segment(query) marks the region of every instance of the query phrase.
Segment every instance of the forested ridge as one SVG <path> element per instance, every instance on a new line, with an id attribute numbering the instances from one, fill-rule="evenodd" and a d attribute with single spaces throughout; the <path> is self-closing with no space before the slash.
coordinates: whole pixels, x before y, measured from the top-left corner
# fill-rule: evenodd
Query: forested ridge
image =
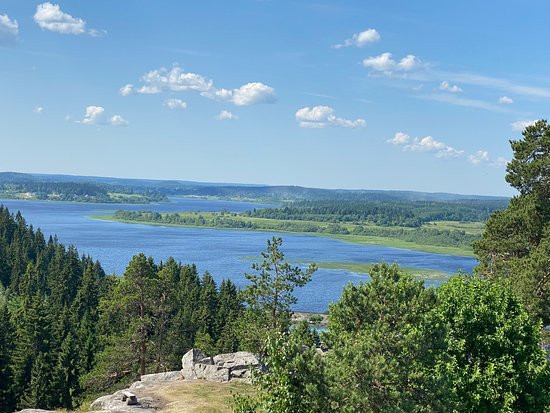
<path id="1" fill-rule="evenodd" d="M 550 126 L 543 120 L 525 129 L 522 140 L 511 142 L 515 158 L 508 164 L 506 179 L 519 193 L 506 208 L 492 214 L 480 240 L 474 246 L 481 262 L 474 275 L 455 275 L 437 289 L 429 288 L 395 265 L 378 264 L 369 269 L 370 281 L 346 286 L 339 301 L 330 305 L 328 331 L 320 335 L 303 323 L 291 328 L 292 305 L 296 303 L 295 289 L 305 286 L 316 273 L 315 263 L 306 268 L 290 265 L 282 251 L 282 238 L 268 240 L 267 247 L 246 277 L 248 284 L 240 292 L 230 280 L 217 285 L 207 272 L 200 277 L 194 265 L 176 263 L 173 259 L 158 263 L 142 254 L 134 255 L 122 276 L 106 275 L 99 263 L 50 237 L 47 241 L 41 232 L 28 225 L 20 214 L 0 208 L 0 413 L 26 407 L 71 409 L 90 396 L 122 387 L 146 373 L 180 369 L 180 356 L 193 346 L 211 354 L 245 349 L 259 355 L 263 367 L 252 375 L 253 392 L 234 395 L 232 408 L 239 413 L 414 412 L 547 412 L 550 408 L 550 365 L 546 349 L 549 319 L 550 217 Z"/>
<path id="2" fill-rule="evenodd" d="M 7 173 L 0 173 L 0 197 L 9 198 L 67 201 L 80 202 L 113 203 L 147 203 L 152 202 L 165 201 L 167 197 L 152 189 L 144 190 L 136 192 L 130 189 L 119 186 L 89 182 L 56 182 L 40 180 L 30 175 L 25 174 Z"/>
<path id="3" fill-rule="evenodd" d="M 273 208 L 257 209 L 251 212 L 249 216 L 277 219 L 318 221 L 325 222 L 366 222 L 382 226 L 394 226 L 419 227 L 425 223 L 433 221 L 454 221 L 471 222 L 486 221 L 493 211 L 506 208 L 508 202 L 504 200 L 472 200 L 441 202 L 427 201 L 351 201 L 323 200 L 325 201 L 303 201 L 286 204 L 279 208 Z"/>
<path id="4" fill-rule="evenodd" d="M 5 207 L 0 208 L 0 412 L 10 412 L 17 408 L 33 407 L 48 408 L 77 406 L 86 395 L 104 391 L 113 385 L 136 379 L 140 373 L 173 370 L 178 368 L 182 354 L 194 345 L 210 351 L 235 351 L 239 345 L 230 327 L 243 309 L 235 286 L 228 280 L 217 286 L 210 274 L 199 275 L 195 266 L 176 263 L 172 258 L 159 264 L 141 254 L 134 257 L 122 277 L 105 275 L 99 263 L 86 256 L 80 257 L 74 247 L 66 247 L 51 237 L 46 241 L 42 233 L 28 225 L 19 213 L 14 216 Z"/>

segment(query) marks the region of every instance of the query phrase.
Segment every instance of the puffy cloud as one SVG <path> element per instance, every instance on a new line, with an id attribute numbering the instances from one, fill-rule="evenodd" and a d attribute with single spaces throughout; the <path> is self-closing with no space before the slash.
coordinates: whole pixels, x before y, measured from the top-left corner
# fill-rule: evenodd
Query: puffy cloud
<path id="1" fill-rule="evenodd" d="M 366 121 L 362 119 L 351 120 L 337 117 L 334 114 L 334 109 L 328 106 L 316 106 L 314 107 L 305 107 L 298 110 L 295 115 L 296 119 L 299 123 L 299 126 L 303 128 L 323 128 L 327 126 L 335 126 L 349 128 L 357 128 L 366 126 Z"/>
<path id="2" fill-rule="evenodd" d="M 489 154 L 487 151 L 479 150 L 474 154 L 472 154 L 468 156 L 468 161 L 473 164 L 476 165 L 480 164 L 482 162 L 488 162 L 490 159 Z"/>
<path id="3" fill-rule="evenodd" d="M 395 134 L 394 138 L 386 141 L 389 143 L 402 146 L 404 150 L 423 152 L 430 152 L 435 153 L 435 156 L 439 158 L 454 158 L 464 156 L 464 151 L 456 149 L 442 142 L 435 139 L 431 136 L 427 136 L 423 138 L 416 137 L 411 140 L 408 134 L 400 132 Z"/>
<path id="4" fill-rule="evenodd" d="M 501 96 L 498 101 L 499 104 L 503 104 L 505 105 L 514 103 L 513 99 L 507 96 Z"/>
<path id="5" fill-rule="evenodd" d="M 400 146 L 406 151 L 425 152 L 433 153 L 438 158 L 446 159 L 464 157 L 465 151 L 457 149 L 443 142 L 439 141 L 428 135 L 428 136 L 421 138 L 416 137 L 411 140 L 410 136 L 402 132 L 397 132 L 393 138 L 386 141 L 388 143 Z M 507 160 L 501 157 L 494 159 L 490 158 L 488 151 L 483 150 L 479 150 L 474 153 L 467 156 L 467 160 L 474 165 L 478 165 L 482 163 L 488 164 L 496 167 L 500 167 L 506 164 Z"/>
<path id="6" fill-rule="evenodd" d="M 387 140 L 387 142 L 396 145 L 403 145 L 409 142 L 410 140 L 410 136 L 406 134 L 401 132 L 397 132 L 394 137 L 394 138 Z"/>
<path id="7" fill-rule="evenodd" d="M 82 121 L 77 122 L 88 125 L 96 125 L 109 124 L 115 126 L 124 126 L 128 125 L 128 121 L 120 115 L 114 115 L 107 120 L 105 116 L 105 111 L 104 107 L 100 106 L 88 106 L 85 111 L 85 115 Z"/>
<path id="8" fill-rule="evenodd" d="M 201 93 L 202 96 L 216 100 L 225 101 L 229 101 L 238 106 L 242 106 L 263 103 L 273 103 L 276 99 L 275 92 L 273 88 L 260 82 L 252 82 L 241 86 L 241 87 L 231 90 L 223 88 L 219 89 L 213 88 L 212 89 Z"/>
<path id="9" fill-rule="evenodd" d="M 126 126 L 130 123 L 128 121 L 121 116 L 119 115 L 115 115 L 111 117 L 109 121 L 111 125 L 116 126 Z"/>
<path id="10" fill-rule="evenodd" d="M 155 94 L 167 91 L 173 92 L 194 91 L 209 99 L 231 102 L 238 106 L 250 105 L 264 103 L 272 103 L 276 100 L 275 91 L 273 88 L 260 82 L 251 82 L 234 89 L 216 88 L 213 81 L 199 74 L 184 71 L 182 67 L 175 65 L 170 69 L 162 68 L 150 71 L 143 76 L 141 80 L 144 84 L 136 90 L 133 85 L 129 84 L 121 88 L 119 92 L 125 96 L 134 92 L 142 94 Z"/>
<path id="11" fill-rule="evenodd" d="M 195 73 L 184 72 L 180 66 L 175 66 L 169 70 L 165 68 L 150 71 L 143 76 L 142 81 L 146 84 L 137 91 L 140 93 L 159 93 L 162 91 L 183 91 L 192 90 L 202 92 L 209 91 L 213 85 L 213 81 Z"/>
<path id="12" fill-rule="evenodd" d="M 349 39 L 346 39 L 343 43 L 335 45 L 334 48 L 340 48 L 352 46 L 363 47 L 367 44 L 377 42 L 380 38 L 380 34 L 374 29 L 370 28 L 366 30 L 355 34 Z"/>
<path id="13" fill-rule="evenodd" d="M 237 89 L 233 89 L 233 95 L 231 100 L 234 104 L 239 106 L 246 105 L 250 105 L 260 103 L 273 103 L 275 100 L 275 92 L 273 88 L 262 83 L 258 82 L 252 82 L 244 85 Z"/>
<path id="14" fill-rule="evenodd" d="M 12 20 L 6 15 L 0 15 L 0 47 L 7 47 L 14 46 L 16 43 L 18 38 L 19 30 L 18 22 L 16 20 Z"/>
<path id="15" fill-rule="evenodd" d="M 219 120 L 237 120 L 238 118 L 238 116 L 237 116 L 231 112 L 226 110 L 223 110 L 215 117 Z"/>
<path id="16" fill-rule="evenodd" d="M 170 109 L 186 109 L 187 107 L 187 103 L 179 99 L 169 99 L 164 101 L 164 106 Z"/>
<path id="17" fill-rule="evenodd" d="M 406 72 L 422 68 L 425 66 L 416 56 L 410 54 L 397 61 L 392 58 L 392 53 L 386 52 L 376 56 L 365 58 L 362 63 L 364 67 L 380 72 L 391 73 L 395 71 L 402 72 Z"/>
<path id="18" fill-rule="evenodd" d="M 36 106 L 33 110 L 34 113 L 38 114 L 42 114 L 44 110 L 45 109 L 41 106 Z"/>
<path id="19" fill-rule="evenodd" d="M 536 119 L 534 120 L 522 120 L 516 121 L 511 124 L 512 128 L 513 129 L 517 131 L 523 131 L 526 127 L 534 125 L 537 121 Z"/>
<path id="20" fill-rule="evenodd" d="M 74 17 L 67 13 L 63 12 L 58 4 L 53 4 L 48 2 L 37 5 L 37 9 L 34 15 L 34 20 L 42 29 L 64 34 L 70 34 L 74 35 L 89 34 L 96 37 L 100 32 L 96 30 L 86 30 L 86 23 L 83 19 Z"/>
<path id="21" fill-rule="evenodd" d="M 103 107 L 99 106 L 88 106 L 86 109 L 84 118 L 81 122 L 81 123 L 86 124 L 96 124 L 101 123 L 102 120 L 104 115 L 105 110 Z"/>
<path id="22" fill-rule="evenodd" d="M 126 84 L 126 85 L 119 89 L 119 94 L 123 96 L 127 96 L 133 93 L 134 93 L 134 88 L 132 84 Z"/>
<path id="23" fill-rule="evenodd" d="M 440 85 L 439 84 L 439 89 L 442 90 L 452 93 L 459 93 L 463 91 L 460 87 L 456 85 L 452 85 L 447 81 L 442 81 Z"/>

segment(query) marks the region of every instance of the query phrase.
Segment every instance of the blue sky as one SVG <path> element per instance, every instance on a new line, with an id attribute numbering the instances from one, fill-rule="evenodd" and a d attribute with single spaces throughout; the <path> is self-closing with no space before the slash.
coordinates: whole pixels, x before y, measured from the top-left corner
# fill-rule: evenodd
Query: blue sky
<path id="1" fill-rule="evenodd" d="M 522 126 L 545 116 L 550 100 L 550 28 L 547 23 L 550 6 L 546 1 L 510 1 L 486 2 L 396 1 L 196 1 L 65 1 L 48 3 L 16 0 L 1 0 L 0 9 L 0 170 L 109 176 L 296 185 L 331 188 L 397 189 L 507 195 L 513 193 L 504 180 L 506 162 L 511 156 L 508 140 L 520 138 Z"/>

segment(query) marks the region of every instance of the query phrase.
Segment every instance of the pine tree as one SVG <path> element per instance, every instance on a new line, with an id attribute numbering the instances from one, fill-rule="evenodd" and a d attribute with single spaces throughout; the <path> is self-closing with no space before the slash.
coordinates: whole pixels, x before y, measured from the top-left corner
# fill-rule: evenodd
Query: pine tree
<path id="1" fill-rule="evenodd" d="M 15 396 L 12 387 L 13 379 L 12 360 L 14 348 L 13 344 L 14 336 L 14 328 L 10 317 L 10 313 L 6 304 L 0 301 L 0 413 L 8 413 L 13 411 L 15 402 L 14 398 Z"/>

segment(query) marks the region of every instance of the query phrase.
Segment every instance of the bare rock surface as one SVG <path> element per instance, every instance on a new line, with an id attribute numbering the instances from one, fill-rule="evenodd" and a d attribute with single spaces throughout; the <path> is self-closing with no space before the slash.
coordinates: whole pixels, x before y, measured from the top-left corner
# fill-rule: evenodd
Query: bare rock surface
<path id="1" fill-rule="evenodd" d="M 225 383 L 231 381 L 232 379 L 249 380 L 251 369 L 258 367 L 260 364 L 258 359 L 254 354 L 247 352 L 226 353 L 210 357 L 198 349 L 191 349 L 182 357 L 182 368 L 181 372 L 185 380 L 193 380 L 200 379 L 208 381 Z"/>

